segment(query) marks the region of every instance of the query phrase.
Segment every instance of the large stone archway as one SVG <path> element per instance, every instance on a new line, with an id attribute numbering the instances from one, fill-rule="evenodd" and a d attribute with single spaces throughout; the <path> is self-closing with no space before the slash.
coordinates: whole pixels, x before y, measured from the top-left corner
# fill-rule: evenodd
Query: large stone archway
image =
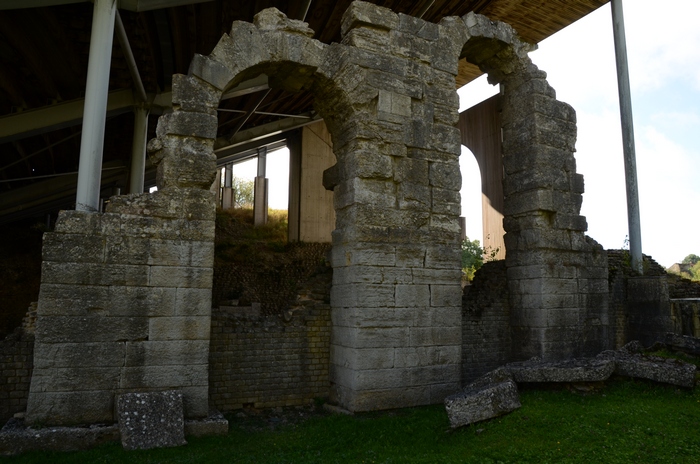
<path id="1" fill-rule="evenodd" d="M 324 185 L 333 191 L 337 225 L 333 233 L 331 399 L 349 410 L 360 411 L 436 403 L 460 388 L 462 348 L 459 236 L 460 142 L 455 85 L 458 59 L 463 56 L 485 69 L 492 80 L 503 82 L 508 109 L 504 114 L 505 203 L 510 294 L 517 303 L 511 317 L 514 357 L 560 357 L 581 352 L 594 339 L 569 339 L 575 328 L 588 323 L 602 275 L 579 212 L 582 182 L 573 165 L 574 115 L 569 106 L 556 101 L 545 80 L 525 55 L 528 49 L 508 26 L 472 14 L 433 24 L 360 1 L 353 3 L 343 17 L 341 43 L 327 46 L 312 39 L 308 27 L 272 9 L 262 11 L 252 24 L 236 21 L 209 56 L 195 55 L 188 75 L 173 78 L 173 111 L 159 118 L 157 138 L 149 143 L 149 151 L 158 165 L 158 193 L 113 197 L 107 213 L 62 212 L 54 233 L 46 235 L 36 338 L 35 368 L 26 416 L 29 423 L 62 424 L 113 421 L 114 397 L 121 392 L 178 389 L 184 392 L 186 416 L 194 417 L 208 414 L 208 359 L 215 206 L 210 188 L 215 170 L 216 109 L 223 90 L 260 73 L 268 73 L 272 85 L 291 90 L 309 89 L 332 135 L 337 164 L 324 173 Z"/>

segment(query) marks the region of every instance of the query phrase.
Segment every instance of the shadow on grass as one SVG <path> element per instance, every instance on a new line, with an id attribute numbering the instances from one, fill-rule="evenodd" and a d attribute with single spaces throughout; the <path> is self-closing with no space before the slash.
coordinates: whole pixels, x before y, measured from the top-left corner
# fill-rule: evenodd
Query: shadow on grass
<path id="1" fill-rule="evenodd" d="M 13 458 L 8 458 L 8 462 L 37 463 L 179 463 L 202 462 L 259 463 L 483 463 L 510 462 L 541 463 L 627 463 L 631 462 L 660 463 L 697 463 L 700 456 L 700 389 L 688 390 L 642 382 L 618 379 L 608 382 L 604 389 L 585 395 L 564 390 L 525 390 L 521 392 L 522 408 L 508 415 L 455 430 L 450 429 L 444 408 L 440 405 L 350 416 L 314 415 L 309 419 L 279 427 L 251 427 L 252 421 L 260 422 L 260 418 L 232 418 L 230 433 L 225 437 L 190 438 L 188 445 L 179 448 L 126 452 L 117 444 L 77 453 L 31 453 Z"/>

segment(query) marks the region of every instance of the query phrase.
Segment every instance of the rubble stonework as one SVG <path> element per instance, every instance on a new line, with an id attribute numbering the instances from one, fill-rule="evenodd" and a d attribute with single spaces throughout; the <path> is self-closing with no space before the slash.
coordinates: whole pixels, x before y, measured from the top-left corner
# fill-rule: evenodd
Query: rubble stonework
<path id="1" fill-rule="evenodd" d="M 209 56 L 195 55 L 188 74 L 173 76 L 173 111 L 160 117 L 156 137 L 147 146 L 157 166 L 158 193 L 114 197 L 106 213 L 62 212 L 55 232 L 46 236 L 36 338 L 35 365 L 27 414 L 27 422 L 64 423 L 112 421 L 115 394 L 132 391 L 182 390 L 186 416 L 206 416 L 214 206 L 210 188 L 215 172 L 216 110 L 223 91 L 263 72 L 269 76 L 271 86 L 291 91 L 309 90 L 331 133 L 337 164 L 324 173 L 324 187 L 333 190 L 337 222 L 332 241 L 331 339 L 330 360 L 331 399 L 352 412 L 435 403 L 459 389 L 462 347 L 459 227 L 461 177 L 458 160 L 460 153 L 455 77 L 462 57 L 478 65 L 504 88 L 504 151 L 507 265 L 513 357 L 559 358 L 581 353 L 607 342 L 607 268 L 599 247 L 584 236 L 585 220 L 579 213 L 584 180 L 574 171 L 575 113 L 568 105 L 557 101 L 543 74 L 526 57 L 531 46 L 519 40 L 513 28 L 475 14 L 445 18 L 437 25 L 356 0 L 343 15 L 340 43 L 325 45 L 313 39 L 307 26 L 271 9 L 257 15 L 253 24 L 236 21 Z"/>

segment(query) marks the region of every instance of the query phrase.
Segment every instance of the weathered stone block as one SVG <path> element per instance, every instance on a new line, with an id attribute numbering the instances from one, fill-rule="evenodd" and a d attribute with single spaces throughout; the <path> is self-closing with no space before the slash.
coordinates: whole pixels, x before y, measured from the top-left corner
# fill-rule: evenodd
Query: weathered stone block
<path id="1" fill-rule="evenodd" d="M 37 322 L 36 337 L 43 343 L 68 343 L 91 342 L 111 342 L 144 339 L 148 336 L 148 328 L 149 322 L 147 317 L 105 317 L 98 314 L 91 317 L 52 316 L 40 317 Z"/>
<path id="2" fill-rule="evenodd" d="M 146 388 L 151 389 L 159 389 L 178 388 L 188 386 L 208 386 L 208 364 L 194 365 L 139 366 L 125 367 L 121 368 L 120 388 L 127 390 L 141 390 Z"/>
<path id="3" fill-rule="evenodd" d="M 396 266 L 396 258 L 397 248 L 392 245 L 378 244 L 371 247 L 347 246 L 337 246 L 334 244 L 332 251 L 332 267 L 337 267 L 358 265 L 379 266 Z"/>
<path id="4" fill-rule="evenodd" d="M 429 307 L 431 294 L 429 285 L 396 285 L 395 290 L 395 307 Z"/>
<path id="5" fill-rule="evenodd" d="M 441 269 L 452 269 L 459 268 L 460 252 L 455 241 L 455 245 L 431 245 L 426 247 L 424 265 L 426 268 Z"/>
<path id="6" fill-rule="evenodd" d="M 140 229 L 128 233 L 126 229 L 130 226 L 142 223 L 141 233 L 153 234 L 155 238 L 182 238 L 191 237 L 195 240 L 206 240 L 213 236 L 214 231 L 215 205 L 213 192 L 197 188 L 164 187 L 151 194 L 115 196 L 107 210 L 111 212 L 117 211 L 130 217 L 125 217 L 122 226 L 122 232 L 131 235 Z M 142 216 L 149 216 L 159 219 L 177 219 L 182 220 L 170 223 L 150 220 Z M 160 227 L 162 225 L 164 229 L 157 229 L 152 226 Z M 134 216 L 143 218 L 137 220 Z M 212 221 L 209 225 L 205 221 Z M 164 234 L 162 237 L 156 234 Z"/>
<path id="7" fill-rule="evenodd" d="M 460 327 L 462 323 L 461 320 L 461 306 L 457 307 L 451 306 L 453 307 L 440 308 L 432 307 L 423 311 L 415 312 L 414 323 L 414 327 Z"/>
<path id="8" fill-rule="evenodd" d="M 119 396 L 117 403 L 117 412 L 122 445 L 126 450 L 145 449 L 180 446 L 186 444 L 184 433 L 184 423 L 182 393 L 173 390 L 169 391 L 144 393 L 126 393 Z"/>
<path id="9" fill-rule="evenodd" d="M 379 207 L 390 208 L 394 208 L 396 201 L 396 186 L 392 181 L 377 180 L 370 178 L 352 178 L 341 183 L 335 188 L 334 203 L 337 210 L 355 204 L 365 204 Z M 369 173 L 369 177 L 375 177 L 375 176 Z M 385 157 L 380 155 L 381 158 L 389 158 Z"/>
<path id="10" fill-rule="evenodd" d="M 386 284 L 374 284 L 370 285 L 353 283 L 355 284 L 334 284 L 331 290 L 331 302 L 334 307 L 356 307 L 371 308 L 394 307 L 394 285 Z"/>
<path id="11" fill-rule="evenodd" d="M 696 355 L 700 355 L 700 339 L 695 337 L 685 335 L 681 335 L 672 333 L 667 333 L 664 340 L 666 344 L 678 350 L 688 353 Z"/>
<path id="12" fill-rule="evenodd" d="M 460 283 L 456 282 L 451 285 L 440 285 L 436 284 L 430 285 L 430 306 L 437 307 L 448 307 L 452 306 L 457 307 L 462 307 L 462 291 Z"/>
<path id="13" fill-rule="evenodd" d="M 452 345 L 456 346 L 461 344 L 462 334 L 461 327 L 457 326 L 445 327 L 431 326 L 433 327 L 409 327 L 409 346 L 435 346 Z"/>
<path id="14" fill-rule="evenodd" d="M 429 170 L 430 185 L 436 187 L 455 191 L 459 191 L 461 187 L 461 175 L 458 164 L 433 162 L 435 163 L 430 163 L 430 172 Z"/>
<path id="15" fill-rule="evenodd" d="M 211 288 L 213 273 L 213 269 L 209 267 L 162 266 L 151 266 L 148 285 L 155 287 L 168 287 L 199 288 L 204 289 Z"/>
<path id="16" fill-rule="evenodd" d="M 697 370 L 696 366 L 679 360 L 662 358 L 650 356 L 634 355 L 626 355 L 618 352 L 614 355 L 615 363 L 615 374 L 624 376 L 651 380 L 657 382 L 670 384 L 688 388 L 692 388 L 695 384 L 695 375 Z"/>
<path id="17" fill-rule="evenodd" d="M 369 327 L 378 328 L 407 327 L 413 324 L 416 311 L 414 309 L 402 308 L 335 308 L 331 310 L 331 320 L 334 327 L 365 328 Z"/>
<path id="18" fill-rule="evenodd" d="M 204 82 L 193 76 L 188 76 L 180 74 L 174 74 L 172 85 L 172 103 L 176 110 L 181 110 L 189 112 L 200 112 L 215 115 L 221 98 L 221 91 Z"/>
<path id="19" fill-rule="evenodd" d="M 349 30 L 360 27 L 373 29 L 386 30 L 396 29 L 399 25 L 399 16 L 388 8 L 378 7 L 367 2 L 361 1 L 354 1 L 343 15 L 341 22 L 341 35 L 345 36 Z"/>
<path id="20" fill-rule="evenodd" d="M 198 437 L 205 436 L 223 436 L 227 435 L 229 426 L 228 422 L 220 412 L 216 411 L 199 420 L 185 420 L 185 435 Z"/>
<path id="21" fill-rule="evenodd" d="M 211 288 L 177 288 L 176 293 L 176 300 L 174 306 L 174 316 L 209 316 L 211 313 Z"/>
<path id="22" fill-rule="evenodd" d="M 142 341 L 132 341 L 122 344 L 122 356 L 120 366 L 134 367 L 145 366 L 188 365 L 205 365 L 208 363 L 209 345 L 209 340 L 173 340 L 159 341 L 146 340 Z"/>
<path id="23" fill-rule="evenodd" d="M 68 367 L 52 368 L 37 370 L 33 372 L 31 387 L 33 391 L 40 392 L 82 392 L 103 391 L 114 390 L 119 386 L 120 366 L 106 367 L 82 367 L 80 361 L 72 366 Z"/>
<path id="24" fill-rule="evenodd" d="M 353 368 L 358 370 L 375 369 L 387 369 L 395 367 L 394 356 L 394 347 L 384 348 L 355 348 L 338 345 L 334 345 L 331 350 L 331 363 L 342 366 L 353 366 Z"/>
<path id="25" fill-rule="evenodd" d="M 11 420 L 0 430 L 0 456 L 17 455 L 31 451 L 39 451 L 62 452 L 83 450 L 107 443 L 118 441 L 119 437 L 118 427 L 114 425 L 93 425 L 89 427 L 67 427 L 57 426 L 38 428 L 32 428 L 19 425 Z"/>
<path id="26" fill-rule="evenodd" d="M 59 262 L 90 263 L 101 263 L 104 259 L 105 238 L 99 235 L 91 236 L 84 234 L 68 234 L 46 233 L 43 238 L 43 242 L 42 253 L 44 261 Z"/>
<path id="27" fill-rule="evenodd" d="M 425 185 L 408 181 L 403 181 L 398 187 L 397 197 L 399 209 L 404 210 L 422 211 L 425 212 L 431 211 L 431 188 Z"/>
<path id="28" fill-rule="evenodd" d="M 48 343 L 36 343 L 34 353 L 34 369 L 66 368 L 75 366 L 88 367 L 122 367 L 125 357 L 125 342 L 118 341 L 116 342 L 61 343 L 56 344 Z"/>
<path id="29" fill-rule="evenodd" d="M 158 341 L 167 340 L 208 340 L 210 336 L 210 317 L 206 316 L 190 316 L 188 317 L 157 317 L 149 318 L 148 323 L 148 340 Z"/>
<path id="30" fill-rule="evenodd" d="M 393 359 L 395 367 L 417 367 L 432 366 L 448 364 L 457 364 L 461 356 L 461 347 L 456 345 L 451 346 L 416 346 L 394 349 L 394 354 Z"/>
<path id="31" fill-rule="evenodd" d="M 255 15 L 253 23 L 257 28 L 263 31 L 281 31 L 293 34 L 310 37 L 314 36 L 314 31 L 308 27 L 308 23 L 298 20 L 288 18 L 286 15 L 275 8 L 266 8 Z"/>
<path id="32" fill-rule="evenodd" d="M 195 54 L 190 64 L 188 74 L 196 76 L 221 91 L 225 90 L 235 76 L 234 72 L 224 64 L 213 58 L 207 57 L 199 54 Z"/>
<path id="33" fill-rule="evenodd" d="M 332 338 L 332 344 L 353 348 L 373 348 L 400 347 L 409 345 L 409 327 L 394 326 L 396 327 L 334 327 Z"/>
<path id="34" fill-rule="evenodd" d="M 457 363 L 447 364 L 420 367 L 411 369 L 411 385 L 417 386 L 424 385 L 442 384 L 449 383 L 459 383 L 461 366 Z"/>
<path id="35" fill-rule="evenodd" d="M 499 416 L 510 412 L 521 407 L 516 385 L 511 379 L 502 382 L 490 385 L 465 389 L 463 392 L 447 397 L 444 401 L 451 427 L 455 428 Z"/>
<path id="36" fill-rule="evenodd" d="M 539 383 L 550 382 L 599 382 L 607 380 L 615 370 L 615 364 L 612 360 L 583 358 L 560 362 L 550 363 L 539 361 L 528 361 L 520 363 L 511 363 L 504 367 L 512 376 L 515 382 L 535 382 Z"/>
<path id="37" fill-rule="evenodd" d="M 386 113 L 406 117 L 411 116 L 411 98 L 408 96 L 384 90 L 380 90 L 378 96 L 377 110 L 381 119 L 381 113 Z"/>
<path id="38" fill-rule="evenodd" d="M 114 401 L 114 391 L 46 392 L 40 392 L 32 389 L 29 396 L 25 421 L 28 425 L 41 424 L 69 425 L 103 423 L 113 421 Z"/>
<path id="39" fill-rule="evenodd" d="M 211 139 L 215 139 L 217 131 L 217 117 L 215 114 L 201 113 L 190 111 L 183 111 L 181 110 L 166 114 L 160 117 L 158 122 L 160 137 L 164 135 L 172 135 Z"/>

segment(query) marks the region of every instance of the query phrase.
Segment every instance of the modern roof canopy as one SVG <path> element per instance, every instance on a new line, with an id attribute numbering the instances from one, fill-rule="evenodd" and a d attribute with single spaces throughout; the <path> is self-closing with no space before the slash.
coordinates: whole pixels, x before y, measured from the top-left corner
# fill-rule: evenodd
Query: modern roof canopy
<path id="1" fill-rule="evenodd" d="M 0 5 L 0 224 L 40 216 L 74 205 L 93 13 L 93 4 L 86 0 L 4 0 Z M 207 55 L 235 20 L 252 22 L 254 15 L 265 8 L 276 7 L 291 18 L 304 19 L 315 32 L 314 38 L 325 43 L 340 41 L 340 19 L 352 0 L 260 0 L 245 2 L 234 0 L 118 0 L 108 86 L 107 119 L 104 142 L 102 190 L 107 196 L 116 185 L 125 188 L 124 182 L 131 164 L 135 109 L 157 114 L 170 105 L 170 84 L 173 73 L 186 73 L 194 53 Z M 269 88 L 266 76 L 262 75 L 226 92 L 220 106 L 217 154 L 222 161 L 257 145 L 279 141 L 285 132 L 317 119 L 311 96 L 306 92 L 293 93 Z M 527 0 L 377 0 L 372 3 L 436 23 L 446 16 L 462 16 L 471 11 L 509 23 L 527 42 L 538 43 L 605 4 L 609 0 L 568 0 L 564 2 L 546 2 Z M 463 61 L 455 85 L 461 87 L 482 74 L 478 68 Z M 148 122 L 146 138 L 153 138 L 157 118 L 153 116 Z"/>

